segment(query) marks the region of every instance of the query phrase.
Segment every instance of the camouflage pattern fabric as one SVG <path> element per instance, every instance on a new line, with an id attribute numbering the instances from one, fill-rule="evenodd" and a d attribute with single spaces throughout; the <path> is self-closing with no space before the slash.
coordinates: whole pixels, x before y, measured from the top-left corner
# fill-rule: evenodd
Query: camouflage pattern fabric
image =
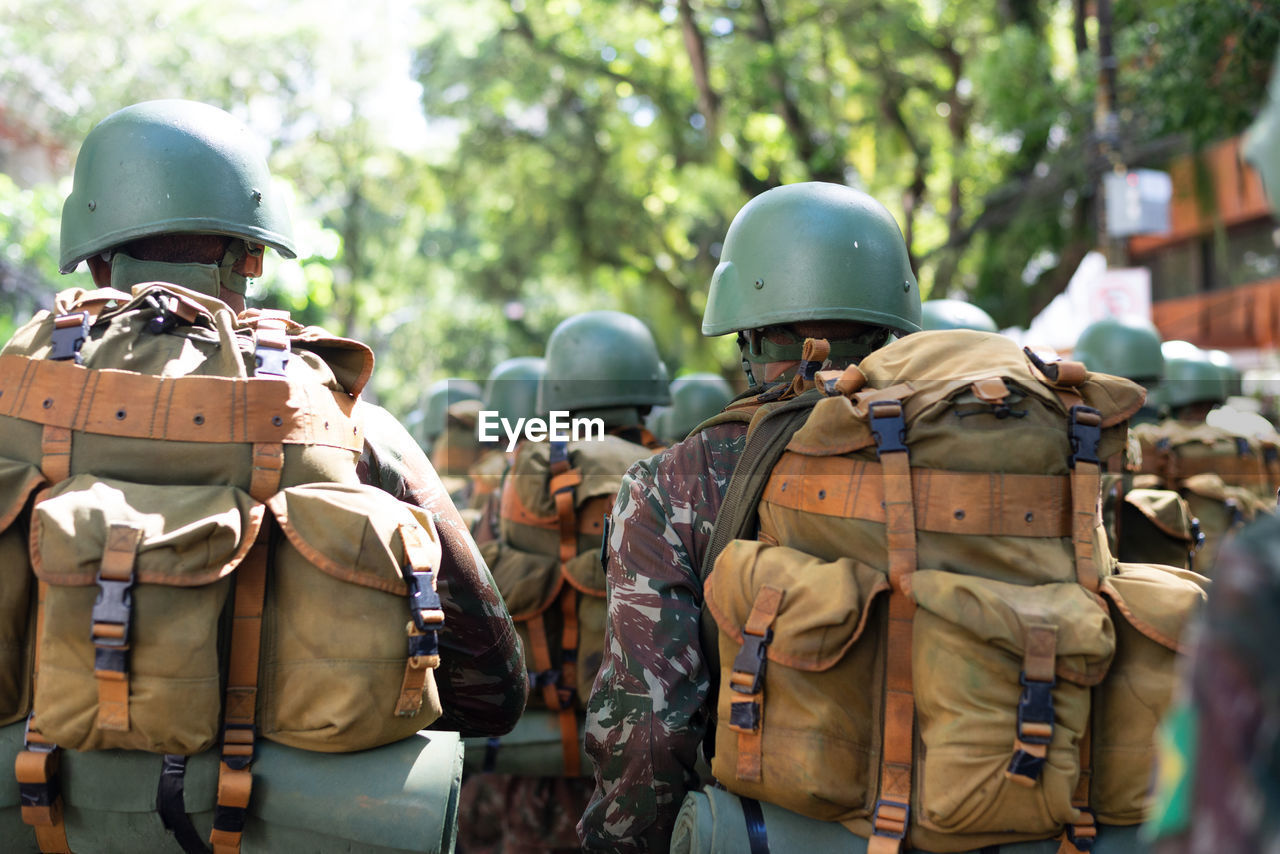
<path id="1" fill-rule="evenodd" d="M 701 786 L 697 751 L 706 733 L 711 706 L 711 674 L 702 652 L 699 629 L 702 604 L 701 561 L 733 469 L 745 446 L 747 424 L 730 422 L 712 426 L 661 453 L 633 465 L 624 478 L 613 513 L 607 560 L 608 610 L 604 659 L 588 705 L 585 746 L 595 765 L 595 792 L 577 828 L 585 849 L 630 852 L 667 850 L 684 794 Z"/>
<path id="2" fill-rule="evenodd" d="M 441 663 L 435 674 L 444 714 L 429 728 L 460 731 L 464 736 L 491 736 L 509 733 L 523 711 L 528 693 L 525 659 L 510 617 L 487 568 L 460 515 L 428 459 L 406 430 L 385 409 L 361 402 L 357 409 L 365 429 L 365 450 L 357 466 L 360 480 L 432 513 L 442 541 L 442 562 L 438 578 L 438 588 L 446 623 L 440 634 Z"/>
<path id="3" fill-rule="evenodd" d="M 585 778 L 527 777 L 495 774 L 477 774 L 464 778 L 460 800 L 458 854 L 569 854 L 580 850 L 575 825 L 586 806 L 592 792 L 592 782 Z"/>
<path id="4" fill-rule="evenodd" d="M 1280 852 L 1280 660 L 1275 655 L 1280 646 L 1280 519 L 1265 517 L 1249 526 L 1223 549 L 1214 572 L 1215 580 L 1202 624 L 1195 638 L 1182 708 L 1171 716 L 1161 754 L 1156 821 L 1147 829 L 1158 838 L 1157 852 L 1213 852 L 1217 854 L 1244 854 L 1248 852 Z M 1189 796 L 1178 797 L 1189 781 Z"/>

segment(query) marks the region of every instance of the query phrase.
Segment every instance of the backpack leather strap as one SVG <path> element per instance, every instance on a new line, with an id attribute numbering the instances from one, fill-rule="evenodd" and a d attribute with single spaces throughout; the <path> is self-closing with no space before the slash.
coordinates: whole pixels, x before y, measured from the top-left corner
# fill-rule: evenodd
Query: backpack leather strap
<path id="1" fill-rule="evenodd" d="M 1072 469 L 1071 479 L 1072 499 L 1072 535 L 1077 581 L 1093 594 L 1098 591 L 1100 574 L 1095 555 L 1095 533 L 1100 523 L 1101 467 L 1098 452 L 1101 435 L 1101 416 L 1097 410 L 1078 403 L 1070 408 L 1068 426 L 1071 445 L 1070 465 Z"/>
<path id="2" fill-rule="evenodd" d="M 125 524 L 113 524 L 109 528 L 97 581 L 99 592 L 92 611 L 91 636 L 95 648 L 94 675 L 98 690 L 97 729 L 126 732 L 129 728 L 129 632 L 132 613 L 132 587 L 134 583 L 134 566 L 142 535 L 141 529 Z"/>
<path id="3" fill-rule="evenodd" d="M 867 854 L 896 854 L 901 851 L 910 826 L 915 716 L 911 658 L 915 602 L 911 595 L 911 581 L 917 562 L 913 493 L 903 408 L 900 401 L 876 401 L 869 406 L 871 428 L 876 441 L 883 476 L 889 572 L 891 586 L 886 644 L 885 698 L 878 797 L 872 817 L 872 835 L 868 842 Z"/>
<path id="4" fill-rule="evenodd" d="M 784 597 L 784 589 L 765 585 L 757 593 L 743 631 L 743 644 L 734 662 L 729 679 L 731 690 L 729 728 L 737 733 L 738 758 L 735 774 L 740 781 L 759 782 L 762 777 L 763 694 L 768 645 L 772 639 L 772 626 Z"/>
<path id="5" fill-rule="evenodd" d="M 1093 848 L 1097 833 L 1096 820 L 1090 805 L 1091 775 L 1091 746 L 1092 714 L 1080 738 L 1079 747 L 1080 774 L 1072 798 L 1072 806 L 1080 811 L 1079 818 L 1067 826 L 1063 834 L 1058 854 L 1088 854 Z"/>

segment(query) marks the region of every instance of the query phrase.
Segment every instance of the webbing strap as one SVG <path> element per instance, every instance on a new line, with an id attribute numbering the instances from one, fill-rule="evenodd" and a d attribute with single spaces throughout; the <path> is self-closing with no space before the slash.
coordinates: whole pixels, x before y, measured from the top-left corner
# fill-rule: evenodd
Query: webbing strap
<path id="1" fill-rule="evenodd" d="M 767 647 L 772 638 L 772 626 L 784 597 L 784 589 L 766 585 L 758 591 L 743 630 L 743 646 L 734 662 L 729 678 L 731 691 L 729 728 L 737 733 L 738 759 L 735 774 L 740 781 L 759 782 L 762 778 L 762 741 L 764 677 L 767 658 Z"/>
<path id="2" fill-rule="evenodd" d="M 246 818 L 252 784 L 251 769 L 254 753 L 258 669 L 261 646 L 261 628 L 268 564 L 269 524 L 264 523 L 255 542 L 236 574 L 223 732 L 222 757 L 219 770 L 218 790 L 213 829 L 209 838 L 215 854 L 238 854 Z"/>
<path id="3" fill-rule="evenodd" d="M 58 767 L 60 762 L 60 748 L 42 736 L 35 724 L 34 713 L 28 716 L 24 748 L 15 758 L 14 771 L 19 787 L 22 821 L 32 828 L 42 854 L 70 854 L 63 817 Z M 47 582 L 39 581 L 37 586 L 36 637 L 42 637 L 45 617 L 44 609 L 48 586 Z M 40 644 L 35 644 L 32 677 L 33 691 L 40 667 Z"/>
<path id="4" fill-rule="evenodd" d="M 577 555 L 577 518 L 575 510 L 575 489 L 582 481 L 582 472 L 577 469 L 569 469 L 552 475 L 549 482 L 549 491 L 555 505 L 559 527 L 559 558 L 562 565 Z"/>
<path id="5" fill-rule="evenodd" d="M 1026 631 L 1023 664 L 1020 680 L 1023 687 L 1018 706 L 1012 759 L 1005 771 L 1005 778 L 1018 785 L 1029 788 L 1035 786 L 1040 778 L 1053 735 L 1055 714 L 1052 693 L 1056 678 L 1055 673 L 1057 638 L 1057 626 L 1050 623 L 1029 626 Z"/>
<path id="6" fill-rule="evenodd" d="M 98 694 L 97 729 L 127 733 L 129 729 L 129 633 L 132 610 L 132 592 L 136 554 L 142 537 L 142 530 L 127 524 L 113 524 L 109 527 L 97 581 L 99 592 L 91 614 L 91 639 L 95 647 L 94 673 Z"/>
<path id="7" fill-rule="evenodd" d="M 428 674 L 440 665 L 438 633 L 445 620 L 440 600 L 435 588 L 436 580 L 433 563 L 434 552 L 424 542 L 422 529 L 415 524 L 400 524 L 398 528 L 404 551 L 404 563 L 401 572 L 409 591 L 410 619 L 406 626 L 408 640 L 405 670 L 395 710 L 397 716 L 412 717 L 421 711 Z"/>
<path id="8" fill-rule="evenodd" d="M 914 701 L 911 660 L 913 624 L 916 606 L 911 594 L 911 583 L 917 560 L 912 480 L 901 403 L 897 401 L 878 401 L 869 408 L 873 434 L 876 439 L 883 479 L 890 588 L 886 650 L 885 700 L 878 799 L 872 819 L 872 833 L 868 845 L 868 854 L 896 854 L 901 851 L 910 825 L 913 753 Z"/>
<path id="9" fill-rule="evenodd" d="M 559 714 L 565 771 L 567 776 L 579 776 L 581 770 L 578 742 L 577 716 L 572 699 L 576 691 L 579 641 L 579 621 L 577 613 L 578 592 L 571 585 L 565 585 L 559 594 L 563 621 L 561 651 L 562 662 L 561 683 L 568 695 L 568 702 L 564 702 Z"/>
<path id="10" fill-rule="evenodd" d="M 72 439 L 71 429 L 45 424 L 42 431 L 40 468 L 49 484 L 56 484 L 70 477 L 70 462 Z"/>
<path id="11" fill-rule="evenodd" d="M 187 756 L 167 754 L 162 759 L 161 773 L 157 788 L 156 810 L 166 830 L 170 832 L 186 854 L 208 854 L 209 850 L 198 833 L 186 809 L 184 793 Z"/>
<path id="12" fill-rule="evenodd" d="M 278 492 L 284 463 L 284 447 L 282 443 L 254 443 L 252 450 L 252 469 L 249 493 L 256 501 L 265 502 Z"/>
<path id="13" fill-rule="evenodd" d="M 766 824 L 759 801 L 751 798 L 740 797 L 748 840 L 750 854 L 770 854 Z"/>
<path id="14" fill-rule="evenodd" d="M 1072 798 L 1072 806 L 1080 812 L 1079 818 L 1065 828 L 1059 848 L 1058 854 L 1088 854 L 1093 848 L 1097 833 L 1096 820 L 1090 805 L 1091 777 L 1091 743 L 1092 715 L 1080 738 L 1079 747 L 1080 774 Z"/>

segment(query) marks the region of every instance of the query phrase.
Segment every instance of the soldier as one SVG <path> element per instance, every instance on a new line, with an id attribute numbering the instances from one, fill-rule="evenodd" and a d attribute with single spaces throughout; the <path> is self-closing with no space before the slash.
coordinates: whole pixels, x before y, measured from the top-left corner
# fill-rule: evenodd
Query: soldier
<path id="1" fill-rule="evenodd" d="M 684 794 L 701 786 L 698 749 L 706 734 L 714 698 L 709 696 L 711 677 L 700 639 L 702 559 L 727 484 L 744 446 L 750 406 L 729 413 L 665 452 L 634 465 L 624 478 L 614 510 L 607 557 L 608 617 L 605 657 L 588 705 L 586 749 L 595 763 L 596 791 L 577 829 L 586 849 L 620 851 L 666 851 Z M 899 226 L 885 208 L 864 193 L 834 184 L 804 183 L 775 188 L 745 204 L 731 223 L 711 286 L 703 321 L 703 335 L 736 334 L 752 396 L 780 393 L 795 373 L 806 336 L 829 338 L 834 366 L 853 364 L 891 339 L 920 329 L 920 300 Z"/>
<path id="2" fill-rule="evenodd" d="M 1180 709 L 1170 715 L 1163 740 L 1154 817 L 1148 828 L 1160 852 L 1211 851 L 1220 854 L 1272 851 L 1280 847 L 1280 768 L 1275 747 L 1280 727 L 1280 671 L 1275 656 L 1280 598 L 1280 522 L 1267 517 L 1253 524 L 1224 549 L 1215 571 L 1216 582 L 1204 625 L 1196 635 Z M 1280 64 L 1276 62 L 1266 104 L 1245 137 L 1244 156 L 1260 173 L 1273 213 L 1280 216 Z"/>
<path id="3" fill-rule="evenodd" d="M 615 311 L 596 311 L 572 316 L 557 326 L 547 342 L 545 372 L 538 384 L 536 412 L 598 421 L 602 431 L 577 438 L 522 442 L 502 487 L 498 541 L 483 546 L 528 651 L 529 679 L 536 687 L 529 707 L 512 740 L 543 723 L 561 744 L 554 763 L 526 763 L 520 755 L 520 745 L 495 739 L 482 747 L 496 773 L 469 776 L 462 789 L 474 827 L 462 830 L 462 848 L 514 852 L 578 850 L 575 824 L 592 792 L 592 782 L 581 754 L 582 707 L 602 655 L 604 628 L 604 578 L 599 559 L 606 511 L 612 504 L 624 472 L 636 460 L 650 456 L 659 442 L 642 424 L 650 406 L 669 403 L 668 378 L 650 331 L 637 318 Z"/>
<path id="4" fill-rule="evenodd" d="M 665 432 L 659 434 L 659 438 L 673 443 L 683 440 L 702 422 L 720 412 L 735 396 L 727 381 L 718 374 L 706 373 L 697 373 L 678 377 L 671 385 L 672 405 L 667 416 L 660 423 Z"/>
<path id="5" fill-rule="evenodd" d="M 1073 358 L 1084 363 L 1091 370 L 1128 378 L 1147 388 L 1148 396 L 1143 408 L 1130 419 L 1132 425 L 1159 421 L 1158 393 L 1164 372 L 1164 359 L 1159 332 L 1151 324 L 1130 318 L 1104 318 L 1091 324 L 1083 330 L 1075 345 Z"/>
<path id="6" fill-rule="evenodd" d="M 538 357 L 517 357 L 500 362 L 490 373 L 484 388 L 482 418 L 486 412 L 489 418 L 498 417 L 513 425 L 522 420 L 537 416 L 537 390 L 539 381 L 545 373 L 545 359 Z M 494 540 L 498 534 L 499 489 L 502 481 L 514 458 L 514 450 L 508 450 L 509 439 L 504 430 L 491 428 L 489 434 L 499 437 L 492 443 L 482 442 L 483 455 L 469 470 L 471 485 L 469 507 L 481 514 L 472 527 L 472 532 L 478 543 Z"/>
<path id="7" fill-rule="evenodd" d="M 482 402 L 482 392 L 480 386 L 472 380 L 454 377 L 438 381 L 430 387 L 424 407 L 421 425 L 429 458 L 447 488 L 452 501 L 465 511 L 470 505 L 471 484 L 468 475 L 470 469 L 479 459 L 483 452 L 477 437 L 477 424 Z M 464 512 L 464 518 L 475 515 Z M 475 520 L 468 517 L 469 525 Z"/>
<path id="8" fill-rule="evenodd" d="M 922 326 L 926 330 L 967 329 L 995 333 L 999 331 L 993 319 L 981 308 L 965 301 L 953 299 L 932 299 L 924 302 L 922 306 Z"/>

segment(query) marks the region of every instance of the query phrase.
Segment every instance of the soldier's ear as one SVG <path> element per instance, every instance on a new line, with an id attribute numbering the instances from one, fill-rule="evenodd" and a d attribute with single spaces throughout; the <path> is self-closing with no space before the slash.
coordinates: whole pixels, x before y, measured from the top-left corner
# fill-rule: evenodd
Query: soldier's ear
<path id="1" fill-rule="evenodd" d="M 87 258 L 86 261 L 96 287 L 105 287 L 109 285 L 111 280 L 111 269 L 110 262 L 105 259 L 98 253 Z"/>

